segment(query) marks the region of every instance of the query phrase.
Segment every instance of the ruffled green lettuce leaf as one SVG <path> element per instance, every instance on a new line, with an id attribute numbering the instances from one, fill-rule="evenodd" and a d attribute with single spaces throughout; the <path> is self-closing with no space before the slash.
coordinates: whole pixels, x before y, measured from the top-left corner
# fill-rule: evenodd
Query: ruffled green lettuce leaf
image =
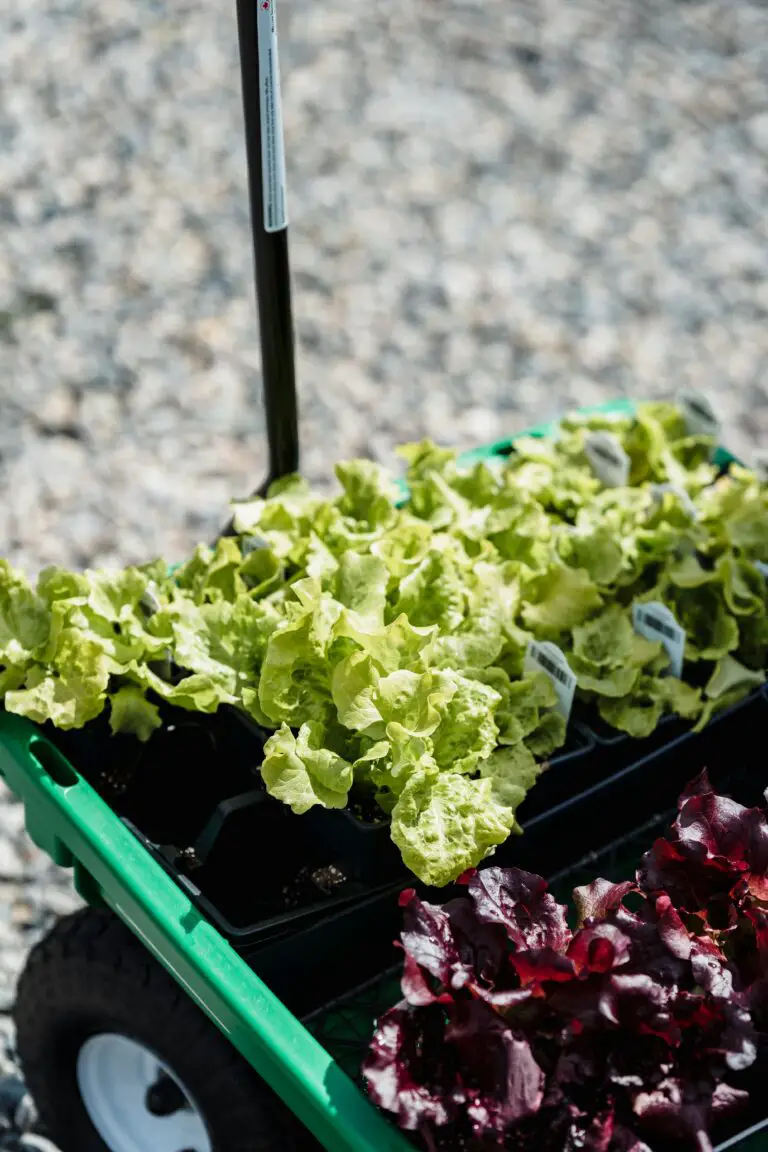
<path id="1" fill-rule="evenodd" d="M 336 465 L 335 471 L 342 488 L 342 495 L 339 501 L 339 509 L 343 516 L 371 527 L 385 526 L 393 521 L 396 515 L 394 507 L 400 493 L 386 471 L 378 464 L 369 460 L 354 460 Z"/>
<path id="2" fill-rule="evenodd" d="M 350 551 L 342 556 L 335 574 L 335 599 L 359 618 L 375 626 L 383 626 L 389 576 L 387 568 L 383 561 L 374 556 L 355 553 Z"/>
<path id="3" fill-rule="evenodd" d="M 613 585 L 619 577 L 624 567 L 624 553 L 620 542 L 609 527 L 584 523 L 573 528 L 564 529 L 559 539 L 558 548 L 561 559 L 571 567 L 583 569 L 596 585 Z"/>
<path id="4" fill-rule="evenodd" d="M 615 603 L 590 621 L 572 630 L 572 648 L 568 656 L 570 665 L 577 678 L 579 688 L 584 692 L 605 697 L 626 698 L 638 683 L 643 672 L 648 672 L 663 652 L 660 642 L 651 642 L 634 632 L 629 612 Z"/>
<path id="5" fill-rule="evenodd" d="M 495 710 L 501 699 L 500 695 L 491 687 L 476 680 L 454 675 L 455 690 L 443 707 L 440 721 L 433 734 L 433 754 L 436 762 L 440 768 L 461 773 L 472 772 L 496 747 L 499 732 L 494 718 Z"/>
<path id="6" fill-rule="evenodd" d="M 517 809 L 535 783 L 543 769 L 542 765 L 537 763 L 529 747 L 524 742 L 510 747 L 496 749 L 481 765 L 481 777 L 490 780 L 494 797 L 513 811 Z"/>
<path id="7" fill-rule="evenodd" d="M 7 666 L 25 666 L 48 640 L 50 628 L 50 612 L 47 604 L 41 596 L 35 593 L 25 579 L 3 559 L 0 563 L 0 664 Z"/>
<path id="8" fill-rule="evenodd" d="M 401 853 L 404 863 L 423 883 L 441 887 L 453 881 L 470 867 L 475 867 L 509 836 L 515 827 L 514 808 L 501 800 L 491 777 L 473 779 L 458 773 L 422 770 L 411 775 L 391 813 L 391 836 Z"/>
<path id="9" fill-rule="evenodd" d="M 325 728 L 316 721 L 302 724 L 296 736 L 285 723 L 267 740 L 261 774 L 269 794 L 289 806 L 295 814 L 301 815 L 317 804 L 326 808 L 345 808 L 354 779 L 353 766 L 325 745 Z"/>
<path id="10" fill-rule="evenodd" d="M 543 574 L 534 576 L 524 583 L 522 591 L 523 600 L 522 617 L 523 626 L 542 639 L 555 639 L 579 625 L 603 605 L 603 600 L 595 583 L 583 569 L 575 569 L 556 564 Z"/>
<path id="11" fill-rule="evenodd" d="M 62 729 L 80 728 L 100 714 L 106 703 L 106 693 L 111 673 L 110 663 L 100 646 L 73 628 L 65 628 L 60 632 L 50 666 L 33 665 L 26 675 L 23 687 L 6 693 L 5 705 L 8 710 L 41 724 L 49 720 Z"/>
<path id="12" fill-rule="evenodd" d="M 267 640 L 258 683 L 259 706 L 264 715 L 273 723 L 286 723 L 296 727 L 307 721 L 327 721 L 332 711 L 331 680 L 331 649 L 336 627 L 344 611 L 343 606 L 329 596 L 307 586 L 304 581 L 305 587 L 293 589 L 306 601 L 299 599 L 293 615 L 277 626 Z"/>
<path id="13" fill-rule="evenodd" d="M 754 671 L 746 667 L 729 654 L 722 657 L 717 663 L 704 690 L 704 705 L 695 731 L 701 731 L 715 715 L 737 703 L 755 688 L 765 682 L 765 674 L 761 671 Z"/>
<path id="14" fill-rule="evenodd" d="M 160 727 L 162 723 L 158 706 L 147 699 L 143 691 L 138 687 L 128 684 L 109 695 L 110 713 L 110 727 L 113 733 L 134 735 L 142 742 L 148 741 L 154 731 Z"/>
<path id="15" fill-rule="evenodd" d="M 602 719 L 613 727 L 635 738 L 641 739 L 653 734 L 664 711 L 664 703 L 647 689 L 647 685 L 637 689 L 628 696 L 617 698 L 601 696 L 598 702 L 598 710 Z"/>

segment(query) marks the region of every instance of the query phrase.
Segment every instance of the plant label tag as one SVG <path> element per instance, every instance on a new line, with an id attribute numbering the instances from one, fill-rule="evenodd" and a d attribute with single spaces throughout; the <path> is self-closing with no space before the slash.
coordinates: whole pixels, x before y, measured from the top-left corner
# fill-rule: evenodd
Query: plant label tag
<path id="1" fill-rule="evenodd" d="M 270 542 L 263 537 L 258 535 L 250 535 L 243 538 L 241 542 L 241 553 L 245 557 L 256 551 L 267 550 L 271 547 Z"/>
<path id="2" fill-rule="evenodd" d="M 622 487 L 628 485 L 630 470 L 630 459 L 616 436 L 607 432 L 599 431 L 591 433 L 585 438 L 584 451 L 596 477 L 607 487 Z"/>
<path id="3" fill-rule="evenodd" d="M 154 582 L 150 582 L 147 586 L 140 599 L 140 605 L 147 615 L 151 616 L 160 611 L 161 607 L 157 586 Z"/>
<path id="4" fill-rule="evenodd" d="M 720 422 L 710 400 L 703 394 L 694 390 L 683 389 L 676 395 L 677 402 L 683 413 L 689 435 L 702 435 L 718 439 L 720 431 Z"/>
<path id="5" fill-rule="evenodd" d="M 524 672 L 528 675 L 538 672 L 544 672 L 553 684 L 557 698 L 556 710 L 568 721 L 573 703 L 577 680 L 562 650 L 553 643 L 546 641 L 537 641 L 531 640 L 528 645 L 524 663 Z"/>
<path id="6" fill-rule="evenodd" d="M 680 679 L 682 673 L 686 638 L 686 634 L 669 608 L 660 602 L 650 602 L 648 603 L 634 603 L 632 607 L 633 627 L 638 634 L 651 641 L 660 641 L 670 659 L 670 674 Z"/>
<path id="7" fill-rule="evenodd" d="M 761 574 L 768 581 L 768 563 L 760 561 L 754 561 L 754 566 Z"/>
<path id="8" fill-rule="evenodd" d="M 753 458 L 753 470 L 758 480 L 762 484 L 768 484 L 768 452 L 762 451 L 758 451 Z"/>
<path id="9" fill-rule="evenodd" d="M 698 513 L 694 503 L 688 492 L 682 486 L 672 483 L 665 483 L 661 484 L 651 484 L 651 494 L 661 502 L 665 493 L 670 493 L 676 496 L 682 506 L 692 519 L 698 519 Z"/>
<path id="10" fill-rule="evenodd" d="M 288 224 L 286 200 L 286 175 L 278 48 L 276 12 L 276 0 L 254 0 L 257 4 L 257 26 L 259 65 L 264 226 L 268 234 L 286 229 Z"/>

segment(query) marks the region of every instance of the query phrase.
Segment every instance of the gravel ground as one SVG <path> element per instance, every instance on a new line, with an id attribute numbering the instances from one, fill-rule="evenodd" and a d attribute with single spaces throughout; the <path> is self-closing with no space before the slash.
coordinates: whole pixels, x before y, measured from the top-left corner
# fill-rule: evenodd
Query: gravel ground
<path id="1" fill-rule="evenodd" d="M 387 458 L 396 441 L 425 435 L 470 446 L 580 403 L 629 392 L 660 397 L 685 384 L 708 389 L 720 406 L 730 443 L 745 454 L 768 430 L 768 4 L 757 0 L 396 0 L 369 6 L 354 0 L 285 0 L 280 11 L 305 472 L 322 481 L 336 458 L 361 453 Z M 195 0 L 29 0 L 3 16 L 0 39 L 0 482 L 0 553 L 25 566 L 135 561 L 160 552 L 176 559 L 223 521 L 228 496 L 244 494 L 261 478 L 264 457 L 233 6 Z M 66 881 L 39 859 L 21 833 L 19 808 L 5 799 L 0 806 L 0 1011 L 7 1007 L 28 940 L 50 916 L 72 904 Z"/>

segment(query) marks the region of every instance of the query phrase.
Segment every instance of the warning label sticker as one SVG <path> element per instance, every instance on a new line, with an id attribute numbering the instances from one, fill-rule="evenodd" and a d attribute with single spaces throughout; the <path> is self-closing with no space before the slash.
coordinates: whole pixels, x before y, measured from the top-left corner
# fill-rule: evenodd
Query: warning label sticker
<path id="1" fill-rule="evenodd" d="M 262 169 L 264 216 L 264 227 L 267 232 L 275 232 L 285 229 L 288 224 L 286 197 L 285 159 L 279 66 L 276 10 L 276 0 L 258 0 L 258 33 L 262 153 Z"/>

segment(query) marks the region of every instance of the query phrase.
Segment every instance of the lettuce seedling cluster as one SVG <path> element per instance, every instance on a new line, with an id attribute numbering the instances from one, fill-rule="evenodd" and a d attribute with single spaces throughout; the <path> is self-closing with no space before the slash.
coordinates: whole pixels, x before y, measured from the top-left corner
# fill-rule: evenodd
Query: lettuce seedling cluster
<path id="1" fill-rule="evenodd" d="M 580 701 L 617 729 L 639 738 L 651 733 L 665 714 L 674 713 L 699 726 L 763 681 L 768 653 L 768 593 L 761 565 L 768 565 L 768 490 L 754 473 L 733 463 L 723 475 L 713 461 L 714 442 L 692 430 L 681 408 L 649 403 L 630 415 L 573 415 L 550 436 L 517 438 L 512 453 L 464 467 L 455 453 L 426 442 L 405 447 L 407 495 L 380 466 L 365 460 L 338 465 L 339 495 L 325 498 L 296 476 L 275 483 L 267 496 L 234 504 L 234 535 L 203 547 L 171 575 L 161 561 L 120 571 L 44 571 L 34 587 L 6 563 L 0 563 L 0 690 L 7 710 L 65 729 L 84 726 L 108 709 L 113 730 L 147 740 L 161 723 L 159 703 L 208 714 L 232 705 L 270 732 L 261 772 L 267 790 L 299 815 L 316 806 L 380 813 L 409 870 L 428 884 L 444 885 L 482 860 L 519 828 L 516 811 L 552 753 L 566 741 L 567 712 L 551 660 L 530 657 L 555 644 Z M 671 618 L 678 635 L 674 650 L 664 632 Z"/>
<path id="2" fill-rule="evenodd" d="M 555 901 L 542 878 L 514 869 L 488 868 L 462 877 L 468 893 L 443 905 L 428 904 L 411 889 L 402 894 L 403 1000 L 380 1018 L 363 1071 L 371 1097 L 406 1130 L 419 1133 L 429 1149 L 507 1149 L 522 1152 L 648 1152 L 666 1139 L 706 1152 L 715 1120 L 747 1103 L 744 1077 L 766 1040 L 768 969 L 768 824 L 763 810 L 747 809 L 712 791 L 705 773 L 681 797 L 678 816 L 667 837 L 658 840 L 644 858 L 634 879 L 619 884 L 600 879 L 574 891 L 575 932 L 569 928 L 567 909 Z"/>

